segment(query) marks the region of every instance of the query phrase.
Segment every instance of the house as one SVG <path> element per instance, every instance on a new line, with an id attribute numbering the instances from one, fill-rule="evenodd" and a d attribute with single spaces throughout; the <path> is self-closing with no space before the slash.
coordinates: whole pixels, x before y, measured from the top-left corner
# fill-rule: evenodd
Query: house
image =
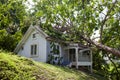
<path id="1" fill-rule="evenodd" d="M 75 66 L 78 69 L 79 66 L 88 66 L 92 73 L 92 52 L 90 48 L 84 45 L 82 45 L 78 43 L 64 43 L 67 45 L 63 45 L 62 43 L 55 41 L 55 42 L 49 38 L 49 35 L 48 35 L 44 32 L 42 30 L 39 26 L 30 26 L 29 28 L 22 39 L 17 46 L 14 51 L 15 53 L 19 53 L 17 54 L 23 56 L 30 58 L 31 58 L 37 61 L 43 62 L 47 62 L 49 59 L 49 55 L 53 53 L 52 50 L 54 51 L 56 51 L 52 49 L 55 49 L 51 47 L 51 46 L 53 42 L 55 47 L 58 51 L 54 52 L 56 53 L 58 54 L 53 54 L 55 58 L 56 57 L 62 57 L 62 63 L 69 62 L 69 63 L 71 66 Z M 54 60 L 52 61 L 58 61 L 56 60 L 52 59 Z"/>

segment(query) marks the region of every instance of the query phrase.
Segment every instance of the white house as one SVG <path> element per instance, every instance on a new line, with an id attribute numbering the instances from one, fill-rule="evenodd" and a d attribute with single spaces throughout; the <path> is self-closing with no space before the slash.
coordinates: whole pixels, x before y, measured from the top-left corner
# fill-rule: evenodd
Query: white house
<path id="1" fill-rule="evenodd" d="M 22 39 L 17 46 L 14 51 L 15 53 L 19 53 L 17 54 L 23 56 L 30 58 L 31 58 L 37 61 L 43 62 L 47 62 L 49 58 L 48 56 L 51 54 L 51 50 L 52 50 L 51 46 L 51 42 L 54 42 L 50 38 L 49 40 L 49 35 L 48 35 L 44 32 L 42 30 L 39 26 L 30 26 L 29 28 Z M 67 45 L 64 45 L 59 42 L 56 42 L 55 43 L 56 46 L 59 51 L 59 55 L 58 53 L 57 56 L 62 57 L 62 63 L 64 64 L 70 62 L 68 63 L 72 66 L 76 66 L 77 69 L 80 66 L 88 66 L 90 69 L 92 73 L 92 53 L 90 48 L 84 45 L 81 45 L 77 43 L 64 43 Z M 54 56 L 56 56 L 55 54 Z"/>

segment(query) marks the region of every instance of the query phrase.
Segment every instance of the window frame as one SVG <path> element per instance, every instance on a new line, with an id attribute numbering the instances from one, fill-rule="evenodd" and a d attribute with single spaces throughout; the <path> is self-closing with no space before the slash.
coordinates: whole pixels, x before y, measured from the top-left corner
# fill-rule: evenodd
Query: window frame
<path id="1" fill-rule="evenodd" d="M 32 35 L 32 39 L 36 39 L 36 33 L 33 33 Z"/>
<path id="2" fill-rule="evenodd" d="M 30 48 L 30 54 L 33 58 L 33 56 L 38 56 L 38 50 L 37 52 L 38 48 L 37 44 L 32 44 Z"/>

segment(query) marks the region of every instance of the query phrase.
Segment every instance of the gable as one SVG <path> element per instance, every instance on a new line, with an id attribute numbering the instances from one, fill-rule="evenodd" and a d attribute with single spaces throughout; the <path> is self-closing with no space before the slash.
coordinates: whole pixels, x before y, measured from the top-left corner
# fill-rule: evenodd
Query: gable
<path id="1" fill-rule="evenodd" d="M 33 37 L 33 36 L 38 35 L 35 37 L 40 36 L 41 36 L 41 38 L 47 39 L 45 38 L 49 36 L 43 32 L 39 27 L 40 26 L 30 26 L 26 33 L 25 34 L 22 39 L 17 46 L 14 51 L 16 54 L 18 52 L 28 39 L 34 38 Z M 34 35 L 34 34 L 35 34 L 36 35 Z"/>

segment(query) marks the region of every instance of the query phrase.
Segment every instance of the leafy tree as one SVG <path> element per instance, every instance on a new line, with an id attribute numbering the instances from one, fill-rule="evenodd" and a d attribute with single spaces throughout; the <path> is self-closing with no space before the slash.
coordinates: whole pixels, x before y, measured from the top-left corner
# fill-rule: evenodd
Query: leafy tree
<path id="1" fill-rule="evenodd" d="M 0 0 L 0 7 L 1 5 L 0 10 L 0 31 L 2 29 L 6 29 L 9 33 L 13 34 L 18 30 L 18 26 L 19 27 L 22 25 L 24 17 L 26 13 L 25 8 L 24 0 Z"/>
<path id="2" fill-rule="evenodd" d="M 8 50 L 9 51 L 13 51 L 16 46 L 20 40 L 22 36 L 21 32 L 20 31 L 15 33 L 14 35 L 9 34 L 5 29 L 1 30 L 0 31 L 0 49 Z"/>
<path id="3" fill-rule="evenodd" d="M 38 20 L 39 24 L 42 25 L 41 27 L 48 30 L 48 33 L 53 35 L 55 34 L 51 31 L 55 32 L 55 29 L 59 35 L 55 35 L 58 37 L 59 36 L 67 40 L 81 42 L 81 41 L 84 43 L 88 43 L 93 46 L 95 46 L 97 47 L 96 54 L 93 56 L 98 55 L 96 56 L 94 61 L 98 61 L 98 60 L 102 63 L 96 63 L 99 65 L 94 65 L 96 68 L 106 71 L 106 75 L 105 76 L 109 77 L 109 70 L 110 66 L 106 64 L 104 60 L 103 61 L 103 57 L 107 55 L 109 57 L 115 58 L 115 56 L 120 57 L 120 53 L 119 49 L 120 45 L 120 38 L 119 40 L 120 32 L 119 30 L 120 26 L 120 2 L 117 0 L 34 0 L 35 3 L 36 1 L 36 5 L 34 9 L 34 15 Z M 100 36 L 95 37 L 99 39 L 100 40 L 96 41 L 91 37 L 94 33 L 95 31 L 99 31 Z M 118 75 L 116 79 L 119 79 Z M 115 72 L 117 71 L 116 69 Z M 114 53 L 114 57 L 113 55 Z"/>
<path id="4" fill-rule="evenodd" d="M 22 35 L 21 32 L 24 32 L 24 34 L 26 30 L 22 30 L 25 28 L 27 27 L 25 26 L 29 26 L 31 22 L 30 23 L 30 19 L 28 22 L 28 13 L 26 12 L 27 6 L 26 8 L 25 2 L 28 0 L 0 0 L 0 49 L 8 50 L 9 51 L 13 51 L 16 46 L 18 42 L 19 41 L 20 41 Z"/>
<path id="5" fill-rule="evenodd" d="M 52 26 L 56 29 L 61 32 L 63 32 L 69 35 L 69 39 L 73 39 L 74 40 L 78 39 L 82 39 L 88 43 L 89 43 L 96 46 L 98 48 L 102 49 L 115 55 L 120 56 L 120 51 L 111 46 L 107 45 L 104 42 L 103 44 L 104 36 L 105 31 L 111 28 L 117 29 L 116 28 L 116 27 L 119 28 L 119 27 L 120 7 L 119 9 L 120 2 L 116 0 L 115 1 L 109 0 L 103 1 L 105 0 L 41 0 L 39 1 L 37 0 L 37 6 L 36 4 L 34 11 L 35 9 L 35 15 L 39 20 L 41 25 L 41 23 L 43 23 L 48 24 Z M 91 38 L 91 37 L 96 29 L 97 30 L 100 32 L 100 41 L 98 42 L 93 41 Z M 119 35 L 118 36 L 116 35 L 111 34 L 110 36 L 114 36 L 114 39 L 118 39 Z M 113 33 L 115 33 L 119 34 L 114 30 L 113 29 Z M 107 32 L 106 34 L 108 34 Z"/>

